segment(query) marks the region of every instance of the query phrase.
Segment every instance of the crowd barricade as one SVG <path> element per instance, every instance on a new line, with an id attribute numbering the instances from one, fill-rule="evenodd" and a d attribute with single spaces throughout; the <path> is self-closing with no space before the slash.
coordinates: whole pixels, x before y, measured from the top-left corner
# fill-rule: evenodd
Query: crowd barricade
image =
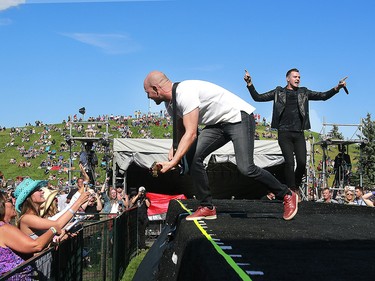
<path id="1" fill-rule="evenodd" d="M 54 280 L 58 281 L 79 280 L 110 280 L 117 281 L 121 279 L 130 261 L 137 253 L 137 208 L 133 208 L 125 211 L 120 215 L 100 214 L 100 220 L 87 220 L 83 221 L 82 228 L 72 237 L 62 242 L 57 246 L 49 248 L 29 259 L 6 274 L 0 277 L 0 281 L 7 280 L 17 280 L 17 276 L 26 267 L 31 265 L 38 273 L 35 280 Z M 48 276 L 44 275 L 40 272 L 43 267 L 46 269 Z"/>

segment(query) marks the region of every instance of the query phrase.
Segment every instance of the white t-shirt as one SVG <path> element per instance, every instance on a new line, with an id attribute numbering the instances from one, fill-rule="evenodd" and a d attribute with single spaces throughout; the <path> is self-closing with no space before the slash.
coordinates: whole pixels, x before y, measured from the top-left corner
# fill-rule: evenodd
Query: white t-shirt
<path id="1" fill-rule="evenodd" d="M 116 202 L 113 203 L 111 207 L 110 213 L 113 214 L 119 213 L 118 212 L 119 205 L 117 200 Z"/>
<path id="2" fill-rule="evenodd" d="M 66 206 L 67 205 L 66 203 L 66 199 L 68 194 L 62 194 L 57 196 L 58 200 L 58 211 L 59 211 L 63 210 Z"/>
<path id="3" fill-rule="evenodd" d="M 64 209 L 63 209 L 53 216 L 48 218 L 50 220 L 56 221 L 59 218 L 67 211 L 68 211 L 71 206 L 77 201 L 81 194 L 81 193 L 77 191 L 73 196 L 70 201 L 68 205 L 67 203 Z"/>
<path id="4" fill-rule="evenodd" d="M 197 108 L 199 108 L 199 119 L 198 121 L 200 125 L 213 125 L 223 122 L 234 123 L 242 121 L 240 112 L 243 111 L 249 114 L 255 111 L 254 107 L 243 100 L 239 97 L 227 90 L 217 85 L 206 81 L 196 80 L 186 80 L 179 83 L 176 92 L 177 116 L 182 117 Z M 172 106 L 172 101 L 169 103 L 165 103 L 166 108 L 171 117 L 173 114 Z"/>

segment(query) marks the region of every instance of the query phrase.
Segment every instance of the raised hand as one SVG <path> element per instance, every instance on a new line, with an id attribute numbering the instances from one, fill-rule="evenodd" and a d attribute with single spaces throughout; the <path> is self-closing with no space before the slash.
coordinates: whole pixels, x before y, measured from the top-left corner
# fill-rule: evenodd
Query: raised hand
<path id="1" fill-rule="evenodd" d="M 252 85 L 252 80 L 250 75 L 248 71 L 245 69 L 245 72 L 244 79 L 248 86 Z"/>

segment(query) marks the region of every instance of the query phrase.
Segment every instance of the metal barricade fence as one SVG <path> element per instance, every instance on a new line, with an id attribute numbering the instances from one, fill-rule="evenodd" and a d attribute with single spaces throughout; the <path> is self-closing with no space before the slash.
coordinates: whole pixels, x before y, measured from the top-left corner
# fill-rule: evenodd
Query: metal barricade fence
<path id="1" fill-rule="evenodd" d="M 80 231 L 77 236 L 72 237 L 61 243 L 56 249 L 52 249 L 53 256 L 52 265 L 52 276 L 48 280 L 70 281 L 71 280 L 82 280 L 83 264 L 82 253 L 84 245 L 83 242 L 83 231 Z"/>
<path id="2" fill-rule="evenodd" d="M 119 216 L 108 214 L 100 214 L 100 220 L 96 221 L 92 220 L 84 221 L 82 230 L 72 237 L 64 241 L 56 248 L 49 248 L 29 259 L 8 273 L 0 277 L 0 281 L 7 280 L 25 280 L 20 274 L 26 267 L 31 266 L 34 270 L 38 272 L 34 280 L 54 280 L 58 281 L 83 280 L 110 280 L 117 281 L 121 279 L 130 261 L 137 253 L 137 207 L 124 212 Z M 42 267 L 48 271 L 48 275 L 43 278 Z"/>

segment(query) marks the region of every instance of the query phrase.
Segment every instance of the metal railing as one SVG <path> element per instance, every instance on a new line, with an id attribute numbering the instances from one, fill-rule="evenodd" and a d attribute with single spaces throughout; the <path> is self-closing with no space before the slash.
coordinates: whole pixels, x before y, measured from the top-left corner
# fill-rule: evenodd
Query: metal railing
<path id="1" fill-rule="evenodd" d="M 5 280 L 26 280 L 22 273 L 27 268 L 31 266 L 35 279 L 30 280 L 54 280 L 58 281 L 67 280 L 110 280 L 117 281 L 121 279 L 130 261 L 137 253 L 137 208 L 126 210 L 120 215 L 100 214 L 100 220 L 96 221 L 92 220 L 84 221 L 83 227 L 75 236 L 65 240 L 56 247 L 51 247 L 29 259 L 6 274 L 0 277 L 0 281 Z"/>

